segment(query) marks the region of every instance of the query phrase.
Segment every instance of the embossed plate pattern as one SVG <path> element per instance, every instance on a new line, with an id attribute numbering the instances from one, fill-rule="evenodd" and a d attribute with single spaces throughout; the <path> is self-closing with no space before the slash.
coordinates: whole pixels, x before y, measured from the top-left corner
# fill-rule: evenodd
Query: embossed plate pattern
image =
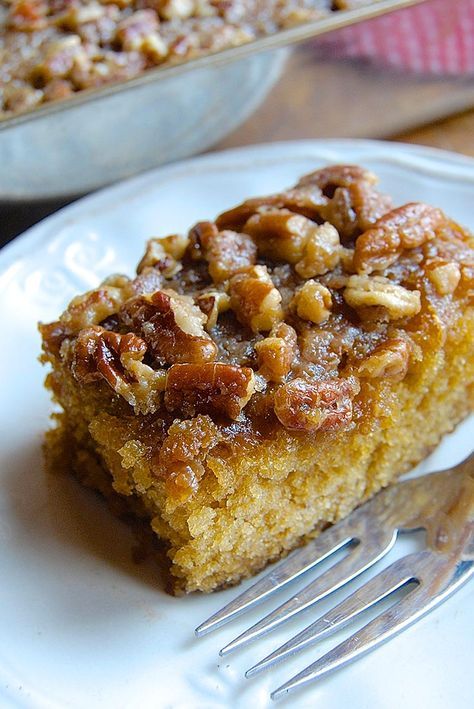
<path id="1" fill-rule="evenodd" d="M 255 147 L 211 155 L 160 169 L 81 200 L 39 224 L 0 252 L 0 306 L 2 330 L 0 357 L 2 405 L 0 417 L 0 707 L 193 709 L 270 708 L 269 690 L 327 650 L 333 639 L 311 648 L 268 675 L 250 681 L 243 678 L 244 670 L 309 622 L 305 615 L 229 660 L 218 658 L 217 650 L 252 620 L 249 616 L 203 639 L 194 639 L 193 628 L 236 593 L 232 590 L 209 596 L 174 598 L 165 595 L 152 562 L 136 567 L 129 559 L 134 540 L 128 530 L 105 510 L 103 503 L 68 479 L 47 477 L 41 470 L 41 440 L 52 405 L 42 387 L 43 371 L 36 359 L 40 347 L 35 321 L 53 319 L 74 293 L 93 286 L 112 271 L 131 272 L 147 237 L 186 228 L 196 219 L 209 217 L 247 196 L 273 191 L 292 183 L 298 175 L 326 162 L 359 162 L 380 173 L 383 188 L 394 194 L 396 200 L 422 199 L 443 207 L 455 218 L 474 229 L 472 198 L 474 191 L 474 160 L 417 147 L 364 141 L 313 141 Z M 470 585 L 416 626 L 380 650 L 281 704 L 285 706 L 376 709 L 469 707 L 471 702 L 472 629 L 474 625 L 474 604 Z M 424 472 L 460 461 L 473 445 L 474 421 L 473 416 L 453 433 L 418 470 Z M 392 554 L 408 553 L 411 542 L 407 537 Z"/>

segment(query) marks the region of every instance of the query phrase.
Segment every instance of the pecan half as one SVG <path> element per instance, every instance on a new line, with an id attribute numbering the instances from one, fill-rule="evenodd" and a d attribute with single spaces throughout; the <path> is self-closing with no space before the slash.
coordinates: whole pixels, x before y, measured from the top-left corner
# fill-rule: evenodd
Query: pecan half
<path id="1" fill-rule="evenodd" d="M 181 416 L 191 417 L 199 413 L 207 413 L 211 411 L 235 419 L 249 400 L 254 390 L 254 374 L 251 369 L 222 363 L 209 363 L 205 364 L 175 364 L 168 370 L 164 402 L 167 409 L 172 412 L 179 412 Z"/>
<path id="2" fill-rule="evenodd" d="M 275 414 L 284 427 L 290 430 L 297 430 L 310 432 L 335 430 L 348 427 L 352 420 L 352 400 L 359 391 L 359 384 L 353 376 L 346 379 L 341 378 L 309 383 L 303 379 L 296 379 L 279 387 L 275 394 L 274 403 Z"/>
<path id="3" fill-rule="evenodd" d="M 290 326 L 285 323 L 281 323 L 273 328 L 267 337 L 255 344 L 255 348 L 258 357 L 259 373 L 269 381 L 282 382 L 285 377 L 290 371 L 293 365 L 298 358 L 297 337 L 295 330 Z"/>
<path id="4" fill-rule="evenodd" d="M 208 262 L 209 273 L 214 283 L 220 283 L 227 279 L 237 272 L 254 264 L 257 256 L 257 249 L 251 237 L 244 233 L 239 233 L 228 230 L 219 231 L 213 223 L 199 223 L 190 233 L 194 244 L 194 249 L 200 249 L 203 258 Z"/>
<path id="5" fill-rule="evenodd" d="M 246 271 L 232 277 L 229 284 L 230 304 L 240 322 L 250 328 L 255 332 L 271 330 L 274 325 L 283 320 L 283 312 L 281 306 L 282 296 L 273 283 L 266 267 L 262 266 L 254 266 Z"/>
<path id="6" fill-rule="evenodd" d="M 335 191 L 333 198 L 329 200 L 327 205 L 321 208 L 321 217 L 330 222 L 339 232 L 341 239 L 344 243 L 350 241 L 371 227 L 381 217 L 389 211 L 392 207 L 391 199 L 380 194 L 365 182 L 360 183 L 356 182 L 347 187 L 338 187 Z"/>
<path id="7" fill-rule="evenodd" d="M 354 254 L 354 268 L 360 274 L 369 274 L 375 271 L 382 271 L 396 261 L 404 249 L 410 249 L 418 247 L 435 237 L 437 232 L 447 221 L 442 211 L 422 203 L 410 203 L 393 210 L 377 221 L 373 228 L 369 229 L 359 236 L 356 242 Z"/>
<path id="8" fill-rule="evenodd" d="M 363 276 L 351 275 L 343 294 L 345 301 L 352 307 L 356 309 L 358 313 L 363 319 L 386 320 L 394 320 L 416 315 L 421 310 L 421 300 L 420 291 L 416 290 L 410 291 L 386 278 L 379 276 Z"/>
<path id="9" fill-rule="evenodd" d="M 126 327 L 139 333 L 148 345 L 149 351 L 158 365 L 191 362 L 207 362 L 216 359 L 217 347 L 213 340 L 205 331 L 203 327 L 207 318 L 191 299 L 170 289 L 158 291 L 151 295 L 143 295 L 128 301 L 119 313 L 119 317 Z"/>
<path id="10" fill-rule="evenodd" d="M 331 165 L 305 175 L 298 181 L 298 186 L 313 184 L 318 186 L 326 197 L 332 198 L 337 187 L 348 187 L 357 182 L 364 182 L 372 185 L 376 184 L 378 180 L 375 174 L 359 166 L 353 165 Z"/>
<path id="11" fill-rule="evenodd" d="M 309 174 L 300 180 L 299 185 L 315 184 L 320 188 L 327 201 L 320 210 L 321 218 L 328 221 L 336 227 L 343 241 L 351 239 L 367 229 L 371 226 L 392 207 L 391 199 L 387 196 L 379 193 L 374 187 L 377 181 L 376 176 L 369 171 L 357 166 L 336 165 L 325 168 Z"/>
<path id="12" fill-rule="evenodd" d="M 223 213 L 216 220 L 217 226 L 221 229 L 233 229 L 237 231 L 241 231 L 249 218 L 255 214 L 276 209 L 286 209 L 294 213 L 302 215 L 316 221 L 320 220 L 319 210 L 327 201 L 320 189 L 315 185 L 309 184 L 304 186 L 292 188 L 283 192 L 259 198 L 246 199 L 242 204 Z"/>
<path id="13" fill-rule="evenodd" d="M 148 413 L 157 409 L 160 403 L 160 394 L 164 390 L 165 376 L 164 371 L 156 371 L 142 362 L 147 349 L 147 344 L 133 333 L 123 335 L 95 326 L 83 330 L 72 345 L 71 356 L 71 372 L 76 380 L 86 385 L 104 379 L 109 386 L 139 412 Z"/>
<path id="14" fill-rule="evenodd" d="M 396 381 L 402 381 L 408 372 L 411 350 L 410 342 L 402 338 L 392 338 L 378 345 L 373 351 L 358 367 L 358 373 L 360 377 L 375 378 L 387 378 Z"/>

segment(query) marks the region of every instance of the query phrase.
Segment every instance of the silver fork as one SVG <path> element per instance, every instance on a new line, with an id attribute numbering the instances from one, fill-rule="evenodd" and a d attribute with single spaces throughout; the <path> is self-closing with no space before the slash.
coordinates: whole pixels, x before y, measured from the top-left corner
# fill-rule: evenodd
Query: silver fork
<path id="1" fill-rule="evenodd" d="M 219 655 L 226 655 L 269 632 L 295 615 L 313 605 L 358 576 L 388 553 L 395 543 L 398 532 L 426 529 L 426 549 L 408 555 L 395 561 L 329 611 L 248 670 L 245 677 L 251 677 L 341 628 L 361 613 L 405 586 L 412 586 L 403 598 L 273 692 L 270 696 L 275 699 L 322 677 L 374 649 L 419 619 L 450 596 L 474 575 L 474 452 L 467 459 L 453 468 L 396 484 L 382 491 L 343 520 L 330 528 L 278 564 L 266 575 L 199 626 L 195 632 L 198 637 L 206 634 L 246 611 L 339 550 L 346 548 L 349 554 L 224 647 Z"/>

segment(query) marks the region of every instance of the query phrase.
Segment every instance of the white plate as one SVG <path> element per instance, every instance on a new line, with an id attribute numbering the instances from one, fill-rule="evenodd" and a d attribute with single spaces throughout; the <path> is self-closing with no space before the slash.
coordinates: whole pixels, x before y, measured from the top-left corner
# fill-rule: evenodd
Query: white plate
<path id="1" fill-rule="evenodd" d="M 0 359 L 2 402 L 0 414 L 0 707 L 151 708 L 196 709 L 270 707 L 269 692 L 336 642 L 325 641 L 272 672 L 249 682 L 243 678 L 243 670 L 306 622 L 312 613 L 228 659 L 219 661 L 217 650 L 258 614 L 254 613 L 198 641 L 192 629 L 237 592 L 233 589 L 213 595 L 171 598 L 160 589 L 152 563 L 136 567 L 129 561 L 133 539 L 128 529 L 109 515 L 101 501 L 68 479 L 51 479 L 42 472 L 40 447 L 51 406 L 42 384 L 44 372 L 36 360 L 40 345 L 35 322 L 55 318 L 69 299 L 113 271 L 131 272 L 147 237 L 187 228 L 197 219 L 209 218 L 247 196 L 269 192 L 292 184 L 299 175 L 327 162 L 357 162 L 374 169 L 381 177 L 381 185 L 399 201 L 422 199 L 442 207 L 462 223 L 474 228 L 472 206 L 474 190 L 474 161 L 451 154 L 409 146 L 360 141 L 314 141 L 264 146 L 211 155 L 158 170 L 88 197 L 43 221 L 0 253 L 0 301 L 2 332 Z M 283 706 L 376 709 L 472 707 L 472 666 L 474 605 L 469 584 L 439 609 L 393 641 L 331 677 L 283 702 Z M 424 472 L 462 459 L 472 446 L 474 423 L 472 416 L 421 466 Z M 409 540 L 402 540 L 398 554 L 411 548 Z M 330 604 L 319 604 L 318 614 Z"/>

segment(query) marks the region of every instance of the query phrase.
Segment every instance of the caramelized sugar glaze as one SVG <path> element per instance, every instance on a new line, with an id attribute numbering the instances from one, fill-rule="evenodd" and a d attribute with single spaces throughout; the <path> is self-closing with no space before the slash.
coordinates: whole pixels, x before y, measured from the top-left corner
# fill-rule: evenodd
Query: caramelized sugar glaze
<path id="1" fill-rule="evenodd" d="M 74 299 L 57 322 L 40 326 L 44 345 L 43 359 L 54 364 L 47 383 L 67 413 L 61 423 L 71 446 L 112 471 L 113 489 L 123 495 L 137 497 L 158 534 L 179 547 L 190 532 L 189 517 L 206 509 L 210 520 L 252 473 L 236 469 L 244 459 L 262 468 L 276 446 L 304 453 L 304 465 L 314 468 L 317 447 L 328 456 L 339 441 L 352 446 L 356 436 L 366 437 L 365 465 L 373 466 L 378 436 L 394 422 L 396 408 L 410 405 L 409 390 L 426 399 L 431 382 L 423 372 L 445 347 L 448 339 L 455 336 L 458 354 L 464 352 L 466 382 L 463 391 L 424 442 L 417 439 L 416 448 L 404 457 L 403 442 L 390 441 L 392 461 L 380 465 L 386 478 L 364 484 L 345 506 L 335 502 L 339 515 L 421 457 L 472 405 L 472 321 L 474 254 L 472 237 L 438 209 L 418 202 L 394 208 L 389 198 L 377 192 L 375 175 L 357 166 L 332 166 L 303 177 L 293 189 L 267 197 L 250 199 L 211 222 L 198 222 L 187 234 L 150 239 L 134 278 L 111 276 L 96 289 Z M 237 571 L 211 572 L 207 581 L 189 582 L 187 588 L 209 588 L 234 580 L 264 563 L 264 556 Z M 334 512 L 317 518 L 309 529 L 307 520 L 289 540 L 269 547 L 269 556 L 276 556 L 319 523 L 333 521 Z M 294 473 L 294 462 L 278 472 L 276 462 L 266 477 L 282 480 Z M 163 508 L 182 517 L 177 525 L 163 518 Z M 191 572 L 178 570 L 180 578 Z"/>

